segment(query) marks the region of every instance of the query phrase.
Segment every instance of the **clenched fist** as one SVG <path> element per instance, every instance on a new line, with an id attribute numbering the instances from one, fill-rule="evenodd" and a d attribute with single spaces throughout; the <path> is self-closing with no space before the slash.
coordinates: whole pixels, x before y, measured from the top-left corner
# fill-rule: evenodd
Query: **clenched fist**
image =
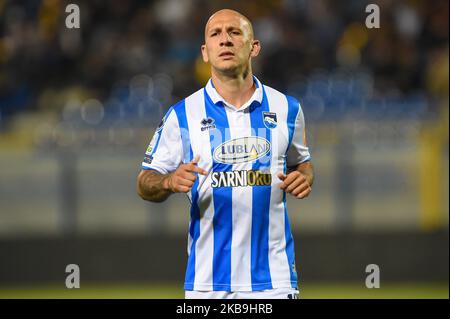
<path id="1" fill-rule="evenodd" d="M 298 171 L 294 171 L 286 175 L 280 172 L 277 175 L 280 180 L 283 181 L 280 185 L 280 188 L 286 192 L 291 194 L 297 198 L 301 199 L 307 197 L 311 191 L 311 186 L 306 178 L 303 174 Z"/>

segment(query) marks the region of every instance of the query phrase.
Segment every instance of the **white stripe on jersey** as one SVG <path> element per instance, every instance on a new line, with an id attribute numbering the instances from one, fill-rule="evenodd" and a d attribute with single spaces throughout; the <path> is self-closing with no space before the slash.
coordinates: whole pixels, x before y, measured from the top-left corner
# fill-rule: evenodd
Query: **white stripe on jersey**
<path id="1" fill-rule="evenodd" d="M 279 192 L 279 186 L 281 182 L 277 176 L 277 172 L 283 172 L 285 159 L 284 154 L 284 150 L 276 150 L 278 154 L 276 157 L 272 157 L 271 173 L 274 178 L 272 180 L 269 227 L 269 264 L 273 288 L 285 287 L 290 284 L 290 268 L 286 252 L 284 207 L 283 202 L 283 192 Z M 288 130 L 287 123 L 288 105 L 286 97 L 278 92 L 269 87 L 265 86 L 266 95 L 268 100 L 268 104 L 271 112 L 276 112 L 279 126 L 279 130 L 272 130 L 272 141 L 287 140 L 289 135 Z M 280 143 L 272 143 L 274 149 L 280 148 Z"/>
<path id="2" fill-rule="evenodd" d="M 239 199 L 232 202 L 232 241 L 231 245 L 232 249 L 231 254 L 231 290 L 246 291 L 251 291 L 251 236 L 248 235 L 251 233 L 252 217 L 252 188 L 236 187 L 232 187 L 232 198 Z M 251 136 L 252 134 L 251 130 L 250 117 L 242 111 L 235 111 L 226 107 L 226 111 L 229 123 L 234 123 L 233 129 L 230 130 L 230 139 L 242 137 Z M 233 170 L 252 170 L 252 162 L 248 162 L 237 165 L 233 165 Z"/>
<path id="3" fill-rule="evenodd" d="M 212 286 L 212 271 L 213 241 L 211 239 L 213 235 L 213 228 L 214 206 L 212 192 L 209 186 L 210 182 L 210 174 L 205 178 L 198 174 L 199 182 L 198 190 L 199 196 L 198 200 L 200 215 L 200 236 L 196 243 L 195 275 L 194 286 L 194 290 L 209 290 Z M 210 172 L 211 170 L 211 156 L 209 152 L 203 152 L 202 148 L 209 147 L 210 143 L 208 134 L 199 135 L 197 132 L 201 132 L 201 121 L 206 117 L 204 97 L 201 90 L 185 99 L 186 117 L 189 124 L 189 133 L 193 155 L 201 154 L 198 166 Z"/>

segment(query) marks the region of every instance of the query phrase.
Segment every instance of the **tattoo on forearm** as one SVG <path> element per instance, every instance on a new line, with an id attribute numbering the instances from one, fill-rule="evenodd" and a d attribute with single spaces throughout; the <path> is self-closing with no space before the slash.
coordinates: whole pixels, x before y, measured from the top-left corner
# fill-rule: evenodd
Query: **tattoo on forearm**
<path id="1" fill-rule="evenodd" d="M 156 202 L 160 202 L 165 200 L 172 193 L 169 191 L 164 189 L 162 181 L 165 177 L 165 175 L 160 174 L 154 171 L 150 171 L 144 175 L 140 182 L 140 188 L 142 193 L 147 200 Z"/>

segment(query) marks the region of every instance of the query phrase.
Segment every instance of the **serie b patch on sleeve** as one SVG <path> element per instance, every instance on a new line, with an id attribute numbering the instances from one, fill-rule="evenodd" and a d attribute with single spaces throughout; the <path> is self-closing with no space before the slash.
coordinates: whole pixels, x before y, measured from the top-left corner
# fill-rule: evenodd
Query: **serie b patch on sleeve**
<path id="1" fill-rule="evenodd" d="M 153 159 L 154 158 L 150 155 L 145 154 L 147 155 L 144 156 L 144 162 L 148 164 L 151 164 Z"/>

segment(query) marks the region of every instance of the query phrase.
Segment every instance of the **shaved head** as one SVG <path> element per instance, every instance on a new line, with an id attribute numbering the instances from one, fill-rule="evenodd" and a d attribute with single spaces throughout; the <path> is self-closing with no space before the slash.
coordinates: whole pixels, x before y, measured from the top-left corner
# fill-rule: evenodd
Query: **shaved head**
<path id="1" fill-rule="evenodd" d="M 223 9 L 216 12 L 212 15 L 210 17 L 207 22 L 205 26 L 205 39 L 209 28 L 212 22 L 225 18 L 232 18 L 234 17 L 240 20 L 240 23 L 242 27 L 248 31 L 248 35 L 250 36 L 250 40 L 254 38 L 254 34 L 252 24 L 248 18 L 240 13 L 234 10 L 228 9 Z"/>
<path id="2" fill-rule="evenodd" d="M 251 59 L 257 56 L 260 50 L 260 42 L 254 38 L 252 25 L 248 18 L 236 11 L 228 9 L 224 9 L 214 13 L 208 20 L 205 27 L 205 42 L 201 47 L 203 61 L 211 64 L 212 73 L 216 75 L 221 74 L 231 78 L 235 78 L 239 76 L 246 78 L 251 72 Z"/>

